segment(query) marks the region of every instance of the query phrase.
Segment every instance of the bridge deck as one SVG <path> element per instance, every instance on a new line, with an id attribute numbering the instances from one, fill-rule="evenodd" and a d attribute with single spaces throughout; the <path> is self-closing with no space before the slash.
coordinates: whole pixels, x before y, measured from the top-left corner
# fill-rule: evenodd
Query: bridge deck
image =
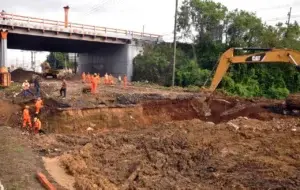
<path id="1" fill-rule="evenodd" d="M 159 35 L 132 31 L 120 29 L 111 28 L 80 24 L 74 23 L 69 23 L 67 28 L 65 28 L 65 23 L 61 21 L 57 21 L 32 17 L 23 16 L 5 13 L 0 15 L 0 27 L 9 29 L 9 33 L 23 34 L 45 36 L 64 38 L 72 39 L 80 39 L 90 41 L 99 41 L 111 43 L 127 43 L 134 39 L 137 39 L 147 41 L 154 41 L 161 40 L 161 36 Z"/>

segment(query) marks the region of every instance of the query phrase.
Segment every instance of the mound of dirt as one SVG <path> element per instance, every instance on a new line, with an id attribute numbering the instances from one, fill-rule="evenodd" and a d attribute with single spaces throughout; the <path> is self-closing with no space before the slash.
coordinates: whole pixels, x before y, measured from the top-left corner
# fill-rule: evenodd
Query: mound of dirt
<path id="1" fill-rule="evenodd" d="M 17 69 L 11 72 L 11 80 L 17 82 L 24 82 L 26 80 L 30 81 L 31 80 L 32 80 L 33 75 L 39 75 L 40 77 L 40 74 L 32 71 L 28 71 L 21 69 Z"/>

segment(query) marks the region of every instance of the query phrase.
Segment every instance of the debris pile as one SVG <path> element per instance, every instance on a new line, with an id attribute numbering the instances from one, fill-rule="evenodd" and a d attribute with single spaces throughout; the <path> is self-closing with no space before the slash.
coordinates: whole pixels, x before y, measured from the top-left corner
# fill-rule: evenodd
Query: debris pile
<path id="1" fill-rule="evenodd" d="M 11 80 L 15 82 L 24 82 L 26 80 L 31 81 L 34 75 L 37 76 L 35 75 L 39 75 L 41 74 L 32 71 L 28 71 L 21 69 L 17 69 L 11 72 Z"/>

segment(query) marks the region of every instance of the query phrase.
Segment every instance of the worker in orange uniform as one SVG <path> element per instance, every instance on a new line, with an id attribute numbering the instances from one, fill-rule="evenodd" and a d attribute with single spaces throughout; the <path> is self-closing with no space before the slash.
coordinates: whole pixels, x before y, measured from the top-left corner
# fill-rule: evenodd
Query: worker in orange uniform
<path id="1" fill-rule="evenodd" d="M 97 80 L 97 76 L 96 72 L 92 78 L 91 76 L 91 93 L 94 94 L 96 93 L 97 86 L 98 82 Z"/>
<path id="2" fill-rule="evenodd" d="M 106 86 L 109 82 L 109 78 L 107 72 L 105 75 L 104 83 Z"/>
<path id="3" fill-rule="evenodd" d="M 110 85 L 114 85 L 114 78 L 111 73 L 109 76 L 109 83 Z"/>
<path id="4" fill-rule="evenodd" d="M 36 116 L 34 119 L 34 134 L 37 134 L 41 129 L 41 122 Z"/>
<path id="5" fill-rule="evenodd" d="M 86 80 L 86 75 L 84 71 L 82 74 L 82 81 L 85 82 Z"/>
<path id="6" fill-rule="evenodd" d="M 86 76 L 86 82 L 89 83 L 91 82 L 91 76 L 89 72 Z"/>
<path id="7" fill-rule="evenodd" d="M 98 72 L 96 79 L 97 77 L 97 84 L 100 84 L 101 80 L 100 82 L 101 78 L 99 73 Z"/>
<path id="8" fill-rule="evenodd" d="M 31 119 L 29 111 L 29 106 L 26 105 L 24 110 L 23 111 L 23 127 L 24 129 L 27 125 L 28 124 L 31 129 L 32 126 Z"/>
<path id="9" fill-rule="evenodd" d="M 35 111 L 36 117 L 40 112 L 40 111 L 43 106 L 43 102 L 39 96 L 35 104 L 36 112 Z"/>
<path id="10" fill-rule="evenodd" d="M 125 74 L 123 80 L 124 84 L 124 88 L 127 88 L 127 76 Z"/>

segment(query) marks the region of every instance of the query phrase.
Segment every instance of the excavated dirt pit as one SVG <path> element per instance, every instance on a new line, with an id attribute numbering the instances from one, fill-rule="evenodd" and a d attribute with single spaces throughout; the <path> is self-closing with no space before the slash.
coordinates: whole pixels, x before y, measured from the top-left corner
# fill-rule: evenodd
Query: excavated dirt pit
<path id="1" fill-rule="evenodd" d="M 300 133 L 294 130 L 299 120 L 280 120 L 263 122 L 255 119 L 238 118 L 230 121 L 230 124 L 222 123 L 216 125 L 195 119 L 187 121 L 177 121 L 154 125 L 146 128 L 121 131 L 108 131 L 104 133 L 93 132 L 89 134 L 54 134 L 44 137 L 37 136 L 33 141 L 38 144 L 37 150 L 42 152 L 43 156 L 55 156 L 60 160 L 62 165 L 69 174 L 75 177 L 75 188 L 79 190 L 120 189 L 226 189 L 298 189 L 300 182 Z M 300 130 L 299 126 L 296 130 Z"/>
<path id="2" fill-rule="evenodd" d="M 102 106 L 95 108 L 88 108 L 76 109 L 63 105 L 63 107 L 53 100 L 45 102 L 49 107 L 42 112 L 43 123 L 43 128 L 50 132 L 62 133 L 77 132 L 81 133 L 93 130 L 120 129 L 135 129 L 161 123 L 174 121 L 198 119 L 215 123 L 226 122 L 232 119 L 242 116 L 262 120 L 269 120 L 275 117 L 276 118 L 287 117 L 280 114 L 273 113 L 259 104 L 249 102 L 229 101 L 222 99 L 214 99 L 207 102 L 205 101 L 205 97 L 198 97 L 194 98 L 181 98 L 173 99 L 153 100 L 141 101 L 141 103 L 135 104 L 108 106 Z M 55 107 L 60 107 L 58 111 Z"/>
<path id="3" fill-rule="evenodd" d="M 297 189 L 300 185 L 300 119 L 293 117 L 274 113 L 266 108 L 271 104 L 248 101 L 240 101 L 233 99 L 214 99 L 205 103 L 205 98 L 201 97 L 191 98 L 186 98 L 149 100 L 140 102 L 136 104 L 116 105 L 115 106 L 84 109 L 74 109 L 53 99 L 45 99 L 45 107 L 42 111 L 41 119 L 47 135 L 28 136 L 28 140 L 36 152 L 43 156 L 53 159 L 57 167 L 47 168 L 54 179 L 61 178 L 56 181 L 65 187 L 65 180 L 60 180 L 67 175 L 62 173 L 61 166 L 70 175 L 74 177 L 75 183 L 75 189 L 81 190 L 118 189 Z M 9 120 L 12 124 L 21 123 L 21 107 L 17 106 L 12 109 L 3 110 L 3 113 L 10 113 L 10 117 L 5 117 L 3 121 Z M 32 105 L 32 102 L 23 102 L 19 105 L 28 104 Z M 6 101 L 3 105 L 11 106 Z"/>

